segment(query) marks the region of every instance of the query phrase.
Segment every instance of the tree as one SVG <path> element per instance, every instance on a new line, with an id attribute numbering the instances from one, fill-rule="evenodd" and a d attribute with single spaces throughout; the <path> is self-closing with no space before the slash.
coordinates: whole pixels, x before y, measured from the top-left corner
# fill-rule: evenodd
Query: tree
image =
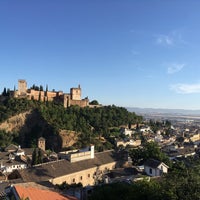
<path id="1" fill-rule="evenodd" d="M 32 154 L 32 165 L 34 165 L 38 164 L 38 160 L 37 151 L 35 147 L 34 150 Z"/>
<path id="2" fill-rule="evenodd" d="M 89 196 L 89 200 L 103 200 L 101 199 L 112 200 L 114 199 L 117 200 L 162 200 L 163 198 L 161 193 L 159 192 L 161 188 L 159 183 L 154 181 L 146 182 L 148 181 L 139 181 L 137 182 L 128 184 L 123 182 L 109 184 L 97 186 L 94 189 L 90 197 Z"/>
<path id="3" fill-rule="evenodd" d="M 3 96 L 7 96 L 7 92 L 5 86 L 4 89 L 2 93 Z"/>
<path id="4" fill-rule="evenodd" d="M 40 84 L 39 91 L 43 91 L 43 86 L 41 85 Z"/>
<path id="5" fill-rule="evenodd" d="M 199 199 L 200 195 L 200 189 L 199 191 L 200 185 L 200 170 L 199 163 L 198 159 L 194 164 L 192 160 L 187 159 L 187 166 L 183 163 L 185 162 L 176 163 L 173 167 L 170 173 L 166 174 L 164 178 L 161 183 L 161 188 L 162 188 L 160 192 L 163 193 L 163 200 L 172 200 L 170 199 L 176 200 L 180 200 L 178 199 L 185 200 L 195 200 Z"/>
<path id="6" fill-rule="evenodd" d="M 7 90 L 7 96 L 9 96 L 10 98 L 11 92 L 9 88 Z"/>
<path id="7" fill-rule="evenodd" d="M 41 164 L 43 162 L 42 159 L 42 152 L 40 148 L 38 151 L 38 156 L 37 161 L 38 159 L 38 164 Z"/>
<path id="8" fill-rule="evenodd" d="M 12 143 L 12 142 L 14 138 L 12 133 L 8 132 L 7 132 L 4 130 L 0 130 L 0 147 L 3 148 L 7 146 Z"/>
<path id="9" fill-rule="evenodd" d="M 90 105 L 99 105 L 98 101 L 96 100 L 94 100 L 90 102 Z"/>
<path id="10" fill-rule="evenodd" d="M 148 142 L 144 144 L 143 148 L 139 149 L 130 149 L 130 156 L 135 163 L 136 164 L 141 164 L 145 162 L 147 160 L 151 158 L 164 162 L 169 165 L 171 164 L 169 159 L 166 154 L 161 151 L 157 143 L 153 142 Z"/>
<path id="11" fill-rule="evenodd" d="M 41 101 L 41 91 L 39 91 L 39 94 L 38 101 Z"/>

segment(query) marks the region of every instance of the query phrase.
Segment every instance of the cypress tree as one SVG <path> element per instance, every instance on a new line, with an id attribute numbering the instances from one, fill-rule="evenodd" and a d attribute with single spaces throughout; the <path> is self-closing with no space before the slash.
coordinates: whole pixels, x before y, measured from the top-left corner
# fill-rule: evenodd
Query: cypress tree
<path id="1" fill-rule="evenodd" d="M 37 152 L 36 148 L 35 148 L 32 154 L 32 165 L 34 165 L 38 164 L 38 159 Z"/>

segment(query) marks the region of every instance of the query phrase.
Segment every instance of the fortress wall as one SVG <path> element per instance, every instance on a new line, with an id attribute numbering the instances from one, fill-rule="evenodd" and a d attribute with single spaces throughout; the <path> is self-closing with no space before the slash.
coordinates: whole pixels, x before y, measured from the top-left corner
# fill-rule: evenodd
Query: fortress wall
<path id="1" fill-rule="evenodd" d="M 72 105 L 77 105 L 81 107 L 84 107 L 89 106 L 89 99 L 86 98 L 81 100 L 81 89 L 80 85 L 76 88 L 70 88 L 70 92 L 69 94 L 65 93 L 62 92 L 64 91 L 40 91 L 32 89 L 27 89 L 27 84 L 26 80 L 19 80 L 18 83 L 18 90 L 14 91 L 10 91 L 12 92 L 12 96 L 16 98 L 26 98 L 29 100 L 51 101 L 58 101 L 64 104 L 62 105 L 66 108 Z"/>
<path id="2" fill-rule="evenodd" d="M 70 105 L 77 105 L 81 107 L 85 107 L 89 105 L 89 100 L 88 99 L 84 99 L 82 100 L 70 100 Z"/>

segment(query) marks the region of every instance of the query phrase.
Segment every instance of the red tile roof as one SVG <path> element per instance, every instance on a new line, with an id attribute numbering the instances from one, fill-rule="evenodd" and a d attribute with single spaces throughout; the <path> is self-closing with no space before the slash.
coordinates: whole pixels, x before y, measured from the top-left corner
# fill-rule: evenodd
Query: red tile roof
<path id="1" fill-rule="evenodd" d="M 25 187 L 18 185 L 16 185 L 14 186 L 16 191 L 19 196 L 19 197 L 24 199 L 28 197 L 31 200 L 76 200 L 78 199 L 74 197 L 64 196 L 58 193 L 53 191 L 47 190 L 31 187 Z"/>

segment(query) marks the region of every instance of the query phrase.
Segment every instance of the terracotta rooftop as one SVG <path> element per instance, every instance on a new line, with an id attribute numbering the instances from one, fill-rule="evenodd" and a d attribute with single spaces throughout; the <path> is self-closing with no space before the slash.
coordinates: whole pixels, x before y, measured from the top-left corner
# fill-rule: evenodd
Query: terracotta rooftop
<path id="1" fill-rule="evenodd" d="M 14 187 L 19 197 L 24 199 L 28 197 L 31 200 L 63 200 L 76 200 L 78 199 L 74 197 L 64 196 L 56 192 L 50 190 L 42 189 L 34 187 L 28 186 L 15 185 Z"/>

